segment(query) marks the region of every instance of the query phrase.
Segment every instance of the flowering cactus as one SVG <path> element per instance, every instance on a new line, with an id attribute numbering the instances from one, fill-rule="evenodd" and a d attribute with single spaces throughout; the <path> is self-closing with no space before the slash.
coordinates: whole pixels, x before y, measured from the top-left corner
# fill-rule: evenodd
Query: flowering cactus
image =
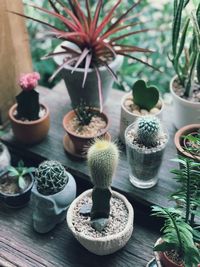
<path id="1" fill-rule="evenodd" d="M 31 73 L 23 74 L 22 74 L 19 80 L 19 84 L 22 90 L 16 97 L 17 103 L 17 119 L 21 119 L 36 120 L 39 118 L 39 112 L 40 108 L 39 101 L 39 94 L 34 90 L 37 85 L 38 85 L 38 81 L 40 78 L 40 74 L 36 72 Z"/>

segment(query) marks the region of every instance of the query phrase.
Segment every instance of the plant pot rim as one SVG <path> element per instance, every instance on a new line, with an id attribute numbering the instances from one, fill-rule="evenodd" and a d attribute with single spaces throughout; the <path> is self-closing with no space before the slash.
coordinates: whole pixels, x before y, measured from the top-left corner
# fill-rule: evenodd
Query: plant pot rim
<path id="1" fill-rule="evenodd" d="M 197 159 L 200 160 L 200 157 L 199 156 L 195 156 L 195 157 L 191 154 L 186 151 L 181 145 L 180 139 L 181 141 L 181 136 L 183 136 L 185 132 L 186 133 L 188 134 L 191 133 L 197 129 L 200 129 L 200 124 L 190 124 L 188 125 L 187 125 L 179 129 L 176 133 L 174 137 L 174 142 L 177 149 L 177 150 L 186 156 L 193 159 Z"/>
<path id="2" fill-rule="evenodd" d="M 11 194 L 5 193 L 1 191 L 0 190 L 0 195 L 1 195 L 6 198 L 13 197 L 17 197 L 22 195 L 29 191 L 33 186 L 34 184 L 34 177 L 32 173 L 28 173 L 28 175 L 31 177 L 31 181 L 29 185 L 23 192 L 19 193 Z M 8 172 L 8 171 L 6 171 L 4 172 L 0 175 L 1 178 L 4 174 L 5 176 Z"/>
<path id="3" fill-rule="evenodd" d="M 128 110 L 127 109 L 124 104 L 124 103 L 128 96 L 132 94 L 133 93 L 129 92 L 125 94 L 124 94 L 121 100 L 121 107 L 129 114 L 139 118 L 139 117 L 144 116 L 146 115 L 140 115 L 134 114 Z M 162 106 L 159 112 L 155 114 L 154 115 L 154 116 L 158 116 L 159 114 L 163 112 L 164 106 L 164 102 L 162 98 L 160 96 L 159 99 L 162 103 Z M 151 115 L 150 113 L 149 115 Z"/>
<path id="4" fill-rule="evenodd" d="M 33 125 L 38 124 L 43 121 L 46 120 L 49 115 L 49 110 L 48 106 L 44 105 L 46 104 L 40 103 L 40 107 L 41 105 L 46 111 L 44 116 L 36 120 L 30 121 L 23 121 L 16 119 L 13 115 L 13 114 L 17 107 L 17 103 L 13 105 L 12 105 L 8 112 L 10 120 L 18 124 L 23 125 Z"/>
<path id="5" fill-rule="evenodd" d="M 89 139 L 96 137 L 94 138 L 99 138 L 107 132 L 109 127 L 109 121 L 108 116 L 103 112 L 99 114 L 105 119 L 106 125 L 106 126 L 103 130 L 102 128 L 102 132 L 94 136 L 89 136 L 85 137 L 85 136 L 78 135 L 74 132 L 69 130 L 66 125 L 68 124 L 66 123 L 69 119 L 70 117 L 74 117 L 76 115 L 74 111 L 75 110 L 72 110 L 70 111 L 64 116 L 63 121 L 63 127 L 65 130 L 65 131 L 71 135 L 77 137 L 75 138 L 79 138 L 83 140 L 91 140 Z M 98 108 L 92 108 L 92 110 L 96 111 L 100 111 L 99 110 Z"/>
<path id="6" fill-rule="evenodd" d="M 182 98 L 175 93 L 173 88 L 173 84 L 175 79 L 179 77 L 176 75 L 171 79 L 170 84 L 170 91 L 173 96 L 177 99 L 187 104 L 191 104 L 197 106 L 199 105 L 200 107 L 200 102 L 195 102 L 187 100 L 183 98 Z"/>
<path id="7" fill-rule="evenodd" d="M 74 200 L 71 204 L 68 210 L 66 219 L 67 221 L 68 226 L 75 236 L 79 236 L 83 239 L 90 241 L 101 242 L 105 242 L 113 240 L 119 239 L 132 227 L 134 218 L 134 211 L 132 206 L 128 200 L 127 201 L 126 197 L 121 194 L 117 192 L 112 190 L 112 196 L 115 196 L 122 200 L 126 207 L 128 211 L 128 220 L 126 225 L 124 229 L 119 233 L 118 233 L 103 237 L 93 237 L 85 235 L 83 232 L 80 233 L 76 231 L 72 223 L 72 217 L 73 211 L 77 203 L 84 197 L 88 195 L 91 195 L 92 191 L 92 189 L 90 189 L 85 191 Z"/>
<path id="8" fill-rule="evenodd" d="M 119 63 L 118 62 L 118 61 L 122 62 L 124 57 L 122 55 L 118 55 L 117 53 L 117 55 L 114 60 L 113 60 L 108 64 L 111 69 L 113 69 L 113 66 Z M 63 51 L 65 50 L 61 48 L 61 45 L 65 44 L 65 45 L 70 43 L 72 48 L 74 46 L 76 45 L 68 41 L 64 41 L 55 48 L 54 53 Z M 53 57 L 54 62 L 59 66 L 60 66 L 59 60 L 57 59 L 58 57 L 62 58 L 62 56 L 57 56 Z M 85 73 L 83 72 L 85 72 L 84 68 L 76 68 L 75 72 Z M 72 71 L 74 68 L 73 66 L 67 65 L 62 69 L 68 69 Z M 105 71 L 108 69 L 104 66 L 98 67 L 99 71 Z M 88 71 L 88 73 L 91 73 L 96 71 L 92 68 L 89 68 Z"/>

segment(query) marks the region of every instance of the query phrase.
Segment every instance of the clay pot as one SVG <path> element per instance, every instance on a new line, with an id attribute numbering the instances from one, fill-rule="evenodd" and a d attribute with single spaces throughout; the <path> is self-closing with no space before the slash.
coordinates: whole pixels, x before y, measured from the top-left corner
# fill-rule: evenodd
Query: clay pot
<path id="1" fill-rule="evenodd" d="M 160 252 L 159 254 L 160 256 L 160 260 L 164 267 L 166 266 L 167 267 L 183 267 L 185 266 L 181 264 L 181 265 L 175 263 L 168 257 L 167 256 L 165 253 Z"/>
<path id="2" fill-rule="evenodd" d="M 30 145 L 38 143 L 44 139 L 48 132 L 50 125 L 50 121 L 49 110 L 47 106 L 43 104 L 40 105 L 46 110 L 45 115 L 41 118 L 37 120 L 31 121 L 22 121 L 15 118 L 13 114 L 16 110 L 17 104 L 15 104 L 10 108 L 9 112 L 9 116 L 11 123 L 12 128 L 14 135 L 18 141 L 22 142 L 21 143 Z"/>
<path id="3" fill-rule="evenodd" d="M 197 132 L 200 128 L 200 124 L 191 124 L 183 127 L 177 131 L 174 138 L 174 142 L 177 149 L 178 154 L 182 156 L 183 156 L 200 161 L 200 157 L 198 156 L 194 156 L 188 152 L 186 150 L 184 147 L 184 138 L 181 136 L 185 136 L 191 133 L 193 133 Z"/>
<path id="4" fill-rule="evenodd" d="M 105 138 L 106 140 L 110 140 L 110 135 L 107 133 L 109 125 L 109 121 L 107 115 L 104 113 L 100 113 L 100 115 L 105 121 L 106 122 L 106 126 L 98 135 L 94 136 L 86 137 L 78 135 L 74 132 L 69 129 L 68 127 L 69 121 L 71 121 L 76 115 L 76 114 L 73 109 L 65 115 L 63 119 L 63 126 L 67 134 L 68 135 L 64 137 L 64 146 L 66 151 L 75 156 L 79 155 L 83 157 L 85 156 L 89 147 L 96 138 Z M 99 109 L 93 109 L 95 111 Z"/>

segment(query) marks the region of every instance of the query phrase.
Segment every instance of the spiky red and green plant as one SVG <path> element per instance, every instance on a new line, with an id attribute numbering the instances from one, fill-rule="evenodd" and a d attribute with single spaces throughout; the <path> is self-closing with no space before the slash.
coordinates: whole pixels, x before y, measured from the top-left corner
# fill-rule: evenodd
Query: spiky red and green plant
<path id="1" fill-rule="evenodd" d="M 105 66 L 113 77 L 117 79 L 116 73 L 109 67 L 109 62 L 118 55 L 122 55 L 145 64 L 155 69 L 156 68 L 129 53 L 136 52 L 153 52 L 148 49 L 142 48 L 132 45 L 121 45 L 119 41 L 129 36 L 146 32 L 150 29 L 144 29 L 132 31 L 124 33 L 124 31 L 140 24 L 139 22 L 133 23 L 128 23 L 129 18 L 127 16 L 141 1 L 141 0 L 133 4 L 122 14 L 121 13 L 117 19 L 115 13 L 122 0 L 118 0 L 114 6 L 109 11 L 107 15 L 99 22 L 103 4 L 103 0 L 99 0 L 97 4 L 93 15 L 91 11 L 89 0 L 85 0 L 85 5 L 86 13 L 77 0 L 68 0 L 65 5 L 61 0 L 48 0 L 53 10 L 51 11 L 34 5 L 30 5 L 38 10 L 39 10 L 56 18 L 64 24 L 66 30 L 64 31 L 48 23 L 41 20 L 14 12 L 16 14 L 43 24 L 51 28 L 51 32 L 49 32 L 53 37 L 58 38 L 64 41 L 69 41 L 77 46 L 80 50 L 73 49 L 64 45 L 60 46 L 65 50 L 63 52 L 51 53 L 44 58 L 48 59 L 48 58 L 60 55 L 70 55 L 59 67 L 52 76 L 51 80 L 67 65 L 72 64 L 74 67 L 72 72 L 76 70 L 79 66 L 84 66 L 84 77 L 82 87 L 84 87 L 89 68 L 93 68 L 95 70 L 98 82 L 99 98 L 101 110 L 102 108 L 102 85 L 99 67 L 101 66 Z M 113 36 L 116 32 L 118 36 Z M 113 23 L 112 19 L 116 20 Z"/>

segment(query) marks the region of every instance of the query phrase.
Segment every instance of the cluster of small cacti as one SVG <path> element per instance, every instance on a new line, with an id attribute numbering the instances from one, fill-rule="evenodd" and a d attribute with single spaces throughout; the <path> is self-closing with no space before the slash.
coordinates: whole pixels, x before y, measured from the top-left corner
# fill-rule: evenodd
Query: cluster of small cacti
<path id="1" fill-rule="evenodd" d="M 159 119 L 155 117 L 147 116 L 146 116 L 138 119 L 136 123 L 136 133 L 138 142 L 142 144 L 146 147 L 153 147 L 157 145 L 157 142 L 162 132 L 162 127 Z"/>
<path id="2" fill-rule="evenodd" d="M 45 161 L 41 163 L 36 171 L 35 175 L 37 188 L 38 192 L 44 195 L 51 195 L 59 192 L 64 188 L 68 181 L 68 175 L 65 169 L 62 165 L 62 164 L 57 161 Z"/>
<path id="3" fill-rule="evenodd" d="M 92 199 L 93 203 L 91 213 L 91 220 L 105 218 L 109 218 L 110 208 L 110 204 L 111 194 L 110 187 L 112 182 L 112 178 L 117 165 L 119 156 L 119 152 L 117 146 L 113 143 L 108 141 L 102 140 L 98 140 L 89 148 L 88 155 L 88 164 L 91 176 L 91 179 L 94 185 L 92 195 Z"/>
<path id="4" fill-rule="evenodd" d="M 91 108 L 86 105 L 86 103 L 83 103 L 85 102 L 81 100 L 79 104 L 79 105 L 73 107 L 74 110 L 78 119 L 80 124 L 83 125 L 90 125 L 88 124 L 92 121 L 91 120 L 95 113 Z"/>

